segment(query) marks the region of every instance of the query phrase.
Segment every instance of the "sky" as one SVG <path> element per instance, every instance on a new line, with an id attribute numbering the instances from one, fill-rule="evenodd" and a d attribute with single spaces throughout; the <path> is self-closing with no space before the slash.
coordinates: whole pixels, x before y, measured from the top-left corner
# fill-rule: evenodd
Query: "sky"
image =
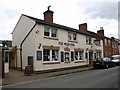
<path id="1" fill-rule="evenodd" d="M 109 37 L 113 37 L 118 38 L 118 4 L 119 0 L 0 0 L 0 40 L 12 40 L 12 34 L 11 34 L 21 15 L 21 14 L 25 14 L 31 16 L 41 19 L 43 19 L 43 14 L 47 9 L 47 8 L 50 4 L 51 6 L 50 10 L 54 11 L 54 23 L 78 29 L 78 25 L 83 23 L 87 23 L 88 25 L 88 30 L 91 31 L 96 32 L 102 27 L 104 28 L 105 36 Z"/>

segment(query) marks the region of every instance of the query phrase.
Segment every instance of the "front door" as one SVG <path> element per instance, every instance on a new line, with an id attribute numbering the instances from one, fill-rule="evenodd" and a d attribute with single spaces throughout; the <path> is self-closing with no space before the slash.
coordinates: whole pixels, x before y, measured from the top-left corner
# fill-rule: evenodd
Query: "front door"
<path id="1" fill-rule="evenodd" d="M 65 60 L 66 62 L 69 61 L 69 52 L 65 52 Z"/>
<path id="2" fill-rule="evenodd" d="M 31 66 L 33 71 L 33 56 L 28 56 L 28 66 Z"/>

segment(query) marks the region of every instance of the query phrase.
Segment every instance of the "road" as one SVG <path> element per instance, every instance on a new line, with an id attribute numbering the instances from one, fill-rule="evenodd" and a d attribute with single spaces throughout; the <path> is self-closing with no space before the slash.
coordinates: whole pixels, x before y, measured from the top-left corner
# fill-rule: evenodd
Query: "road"
<path id="1" fill-rule="evenodd" d="M 6 88 L 118 88 L 118 71 L 119 69 L 120 70 L 117 65 L 116 67 L 114 67 L 106 69 L 94 69 L 86 71 L 74 73 L 60 76 L 53 77 L 41 80 L 40 80 L 29 82 L 18 84 L 16 84 L 3 87 Z"/>

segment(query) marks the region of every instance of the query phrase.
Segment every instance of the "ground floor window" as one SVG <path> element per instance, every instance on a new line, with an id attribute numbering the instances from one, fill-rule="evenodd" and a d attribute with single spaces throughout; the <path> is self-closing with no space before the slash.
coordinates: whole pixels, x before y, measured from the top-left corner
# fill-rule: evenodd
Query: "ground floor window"
<path id="1" fill-rule="evenodd" d="M 83 52 L 81 51 L 75 51 L 75 60 L 83 60 Z"/>
<path id="2" fill-rule="evenodd" d="M 46 61 L 58 61 L 58 50 L 53 50 L 47 49 L 43 49 L 43 60 Z"/>
<path id="3" fill-rule="evenodd" d="M 52 54 L 52 61 L 57 61 L 58 59 L 58 50 L 51 50 L 52 52 L 51 56 Z"/>

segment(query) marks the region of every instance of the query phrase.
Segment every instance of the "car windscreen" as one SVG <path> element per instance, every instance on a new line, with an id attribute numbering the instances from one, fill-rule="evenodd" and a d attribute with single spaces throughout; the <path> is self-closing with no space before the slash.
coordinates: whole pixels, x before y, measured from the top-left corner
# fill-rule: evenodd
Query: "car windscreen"
<path id="1" fill-rule="evenodd" d="M 116 60 L 118 58 L 116 57 L 111 57 L 111 60 Z"/>
<path id="2" fill-rule="evenodd" d="M 95 61 L 103 61 L 103 59 L 101 58 L 96 58 Z"/>
<path id="3" fill-rule="evenodd" d="M 103 57 L 103 61 L 108 61 L 110 59 L 104 58 Z"/>

